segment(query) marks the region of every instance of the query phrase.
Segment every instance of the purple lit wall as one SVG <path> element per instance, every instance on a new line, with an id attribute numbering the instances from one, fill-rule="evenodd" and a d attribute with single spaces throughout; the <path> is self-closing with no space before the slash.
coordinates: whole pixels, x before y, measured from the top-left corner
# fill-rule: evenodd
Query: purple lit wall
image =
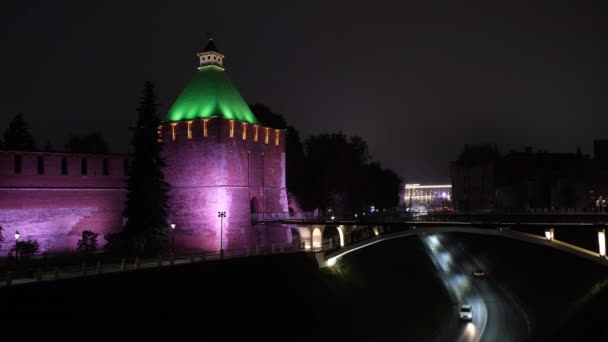
<path id="1" fill-rule="evenodd" d="M 235 249 L 291 243 L 289 229 L 279 226 L 254 227 L 251 223 L 251 212 L 287 212 L 287 199 L 285 185 L 285 132 L 269 129 L 269 139 L 266 145 L 265 127 L 247 124 L 216 118 L 207 120 L 207 137 L 204 131 L 204 121 L 179 122 L 174 125 L 167 123 L 162 126 L 163 152 L 167 165 L 165 171 L 166 179 L 172 185 L 171 200 L 171 222 L 176 224 L 176 246 L 184 250 L 201 250 L 216 251 L 220 249 L 220 221 L 217 211 L 225 211 L 223 238 L 223 249 Z M 255 142 L 255 129 L 259 132 Z"/>
<path id="2" fill-rule="evenodd" d="M 170 223 L 176 223 L 176 246 L 178 250 L 216 251 L 220 249 L 220 222 L 217 211 L 225 211 L 223 242 L 224 250 L 291 243 L 290 229 L 279 225 L 251 226 L 251 212 L 286 212 L 288 203 L 285 186 L 285 132 L 269 129 L 267 144 L 265 127 L 234 122 L 233 137 L 230 137 L 230 121 L 217 118 L 207 120 L 207 138 L 203 131 L 203 120 L 192 121 L 189 140 L 187 122 L 176 123 L 174 141 L 171 124 L 162 124 L 163 151 L 167 164 L 165 171 L 167 181 L 171 184 Z M 14 244 L 13 234 L 18 229 L 23 239 L 36 239 L 40 244 L 42 252 L 74 251 L 83 230 L 90 230 L 99 234 L 98 243 L 104 245 L 103 234 L 120 231 L 122 227 L 122 215 L 125 199 L 125 168 L 128 157 L 112 155 L 106 156 L 56 153 L 0 151 L 0 224 L 4 229 L 5 240 L 0 249 L 0 254 L 5 255 Z M 259 138 L 254 141 L 256 128 Z M 243 129 L 248 131 L 243 137 Z"/>
<path id="3" fill-rule="evenodd" d="M 0 156 L 0 224 L 4 229 L 5 240 L 0 249 L 0 254 L 5 255 L 14 245 L 14 231 L 19 230 L 22 239 L 34 239 L 38 241 L 42 252 L 74 250 L 83 230 L 91 230 L 100 234 L 99 243 L 104 245 L 103 234 L 120 230 L 122 225 L 122 212 L 125 198 L 124 181 L 125 177 L 124 168 L 127 156 L 100 156 L 52 153 L 14 152 L 1 151 Z"/>

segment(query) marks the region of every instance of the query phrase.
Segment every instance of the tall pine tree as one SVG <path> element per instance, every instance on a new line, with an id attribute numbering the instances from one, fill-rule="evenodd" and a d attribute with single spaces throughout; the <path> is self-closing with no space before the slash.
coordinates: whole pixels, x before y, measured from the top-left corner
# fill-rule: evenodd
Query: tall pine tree
<path id="1" fill-rule="evenodd" d="M 34 139 L 30 132 L 30 126 L 25 120 L 23 113 L 18 113 L 9 124 L 9 126 L 4 133 L 4 147 L 6 150 L 23 151 L 31 151 L 35 150 L 35 144 Z"/>
<path id="2" fill-rule="evenodd" d="M 158 106 L 157 99 L 154 93 L 154 86 L 151 82 L 145 81 L 143 94 L 138 109 L 138 118 L 136 126 L 132 128 L 133 134 L 132 143 L 133 151 L 127 184 L 127 198 L 124 214 L 127 220 L 122 237 L 132 250 L 139 253 L 157 253 L 167 246 L 168 229 L 167 224 L 168 200 L 169 185 L 164 178 L 163 170 L 165 163 L 160 152 L 161 147 L 158 141 L 158 128 L 160 121 L 157 115 Z"/>

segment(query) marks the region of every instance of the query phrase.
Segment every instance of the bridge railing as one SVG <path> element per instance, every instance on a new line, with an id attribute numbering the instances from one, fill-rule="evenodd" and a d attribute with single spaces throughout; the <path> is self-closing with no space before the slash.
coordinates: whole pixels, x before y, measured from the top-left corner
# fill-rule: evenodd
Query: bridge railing
<path id="1" fill-rule="evenodd" d="M 544 213 L 531 212 L 513 213 L 462 212 L 431 212 L 425 213 L 398 211 L 382 212 L 359 214 L 335 215 L 317 215 L 311 212 L 287 213 L 257 213 L 252 215 L 252 222 L 295 222 L 339 222 L 382 223 L 417 222 L 430 222 L 447 223 L 451 222 L 468 223 L 558 223 L 587 224 L 608 224 L 608 213 L 578 213 L 574 212 Z"/>

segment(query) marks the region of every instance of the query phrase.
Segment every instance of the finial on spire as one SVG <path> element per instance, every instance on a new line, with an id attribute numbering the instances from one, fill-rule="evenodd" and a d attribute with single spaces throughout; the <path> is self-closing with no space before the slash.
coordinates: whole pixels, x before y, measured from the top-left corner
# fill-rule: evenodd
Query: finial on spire
<path id="1" fill-rule="evenodd" d="M 224 55 L 221 54 L 215 44 L 213 38 L 213 32 L 209 31 L 211 32 L 207 32 L 208 37 L 208 41 L 206 46 L 202 52 L 198 53 L 199 59 L 199 64 L 200 64 L 199 68 L 210 65 L 214 65 L 223 68 L 223 61 Z"/>

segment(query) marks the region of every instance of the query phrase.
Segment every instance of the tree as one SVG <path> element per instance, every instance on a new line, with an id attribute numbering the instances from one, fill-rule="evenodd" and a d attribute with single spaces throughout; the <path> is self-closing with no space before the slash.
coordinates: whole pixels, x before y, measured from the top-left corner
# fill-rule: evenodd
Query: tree
<path id="1" fill-rule="evenodd" d="M 168 234 L 167 219 L 169 185 L 165 180 L 163 170 L 165 162 L 161 155 L 161 146 L 158 142 L 158 128 L 160 121 L 157 115 L 158 105 L 154 90 L 154 85 L 150 82 L 145 82 L 143 94 L 137 109 L 138 115 L 136 126 L 132 128 L 133 133 L 132 144 L 133 148 L 132 159 L 127 182 L 127 197 L 124 214 L 127 220 L 122 236 L 127 242 L 128 246 L 141 253 L 155 253 L 166 247 Z"/>
<path id="2" fill-rule="evenodd" d="M 97 240 L 98 234 L 94 232 L 86 230 L 82 232 L 82 236 L 81 238 L 77 243 L 77 251 L 83 252 L 85 253 L 89 253 L 97 250 L 97 246 L 98 246 Z"/>
<path id="3" fill-rule="evenodd" d="M 38 253 L 39 251 L 39 243 L 35 240 L 29 240 L 29 239 L 25 241 L 18 241 L 15 246 L 11 249 L 14 251 L 16 247 L 19 257 L 26 257 L 24 258 L 30 257 Z"/>
<path id="4" fill-rule="evenodd" d="M 4 133 L 4 147 L 6 150 L 25 151 L 32 151 L 36 149 L 34 139 L 30 132 L 30 126 L 25 120 L 23 113 L 18 113 L 9 124 L 9 126 Z"/>
<path id="5" fill-rule="evenodd" d="M 54 149 L 51 142 L 49 141 L 51 140 L 47 140 L 44 150 L 46 152 L 54 152 Z"/>
<path id="6" fill-rule="evenodd" d="M 109 154 L 109 149 L 107 143 L 99 132 L 94 132 L 87 135 L 82 136 L 78 136 L 70 135 L 67 144 L 64 146 L 67 152 L 75 153 L 96 154 Z"/>

